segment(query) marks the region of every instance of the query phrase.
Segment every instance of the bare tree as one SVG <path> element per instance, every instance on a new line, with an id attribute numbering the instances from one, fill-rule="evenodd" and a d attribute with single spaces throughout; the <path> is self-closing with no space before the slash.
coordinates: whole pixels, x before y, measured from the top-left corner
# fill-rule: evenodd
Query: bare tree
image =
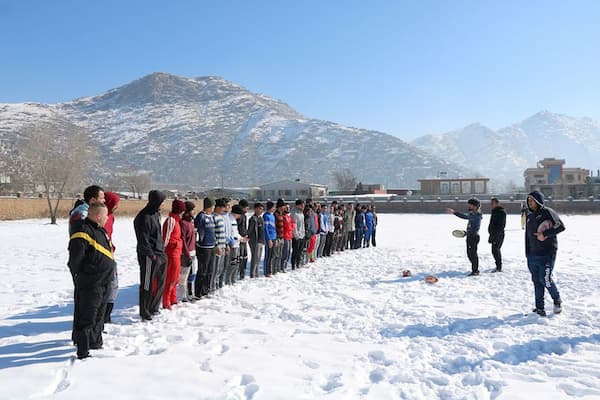
<path id="1" fill-rule="evenodd" d="M 64 195 L 75 190 L 87 176 L 88 168 L 91 160 L 95 155 L 90 145 L 90 136 L 88 131 L 63 119 L 38 123 L 23 128 L 20 139 L 17 144 L 17 150 L 22 168 L 23 179 L 33 185 L 35 190 L 40 190 L 47 200 L 51 224 L 56 224 L 58 206 Z"/>
<path id="2" fill-rule="evenodd" d="M 345 168 L 346 169 L 338 169 L 333 172 L 333 177 L 335 181 L 336 185 L 338 191 L 350 191 L 354 190 L 357 184 L 357 179 L 349 169 Z"/>

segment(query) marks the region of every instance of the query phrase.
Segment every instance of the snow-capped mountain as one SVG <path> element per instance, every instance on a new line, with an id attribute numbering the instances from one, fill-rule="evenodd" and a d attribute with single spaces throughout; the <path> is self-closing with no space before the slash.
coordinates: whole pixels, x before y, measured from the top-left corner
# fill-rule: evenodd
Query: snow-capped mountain
<path id="1" fill-rule="evenodd" d="M 62 116 L 90 130 L 101 149 L 102 171 L 105 175 L 111 172 L 135 169 L 152 171 L 154 182 L 188 184 L 196 186 L 219 186 L 223 180 L 226 186 L 254 185 L 286 178 L 333 184 L 332 171 L 348 167 L 361 181 L 383 183 L 390 187 L 418 187 L 416 179 L 436 176 L 440 170 L 459 176 L 462 168 L 426 153 L 393 136 L 379 132 L 348 127 L 326 121 L 311 119 L 300 114 L 286 104 L 263 95 L 253 93 L 240 86 L 217 77 L 186 78 L 162 73 L 155 73 L 99 95 L 53 105 L 26 104 L 0 105 L 0 134 L 8 135 L 20 124 L 37 120 L 34 114 L 42 110 Z"/>
<path id="2" fill-rule="evenodd" d="M 523 182 L 523 173 L 526 168 L 535 167 L 537 161 L 547 157 L 561 158 L 566 159 L 567 166 L 597 169 L 600 165 L 600 123 L 589 118 L 575 118 L 564 115 L 543 111 L 508 127 L 495 131 L 480 124 L 472 124 L 462 129 L 438 135 L 427 135 L 415 140 L 411 143 L 424 151 L 444 157 L 449 161 L 474 169 L 487 176 L 505 183 L 511 181 L 520 186 Z"/>

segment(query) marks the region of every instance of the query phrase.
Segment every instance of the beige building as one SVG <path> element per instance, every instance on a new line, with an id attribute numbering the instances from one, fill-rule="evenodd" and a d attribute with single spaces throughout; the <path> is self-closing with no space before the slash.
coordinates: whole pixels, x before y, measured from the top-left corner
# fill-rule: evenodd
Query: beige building
<path id="1" fill-rule="evenodd" d="M 590 173 L 589 169 L 577 168 L 565 168 L 565 159 L 546 158 L 537 162 L 537 168 L 529 168 L 524 171 L 525 187 L 527 191 L 540 190 L 547 196 L 560 197 L 564 197 L 571 196 L 576 197 L 583 191 Z"/>
<path id="2" fill-rule="evenodd" d="M 489 178 L 458 178 L 454 179 L 448 178 L 437 178 L 435 179 L 423 179 L 419 180 L 422 195 L 465 195 L 488 194 Z"/>
<path id="3" fill-rule="evenodd" d="M 328 189 L 326 185 L 305 183 L 297 181 L 284 180 L 263 185 L 261 185 L 259 193 L 262 200 L 275 200 L 279 198 L 282 198 L 287 201 L 298 199 L 314 198 L 319 197 L 324 197 L 328 195 Z"/>

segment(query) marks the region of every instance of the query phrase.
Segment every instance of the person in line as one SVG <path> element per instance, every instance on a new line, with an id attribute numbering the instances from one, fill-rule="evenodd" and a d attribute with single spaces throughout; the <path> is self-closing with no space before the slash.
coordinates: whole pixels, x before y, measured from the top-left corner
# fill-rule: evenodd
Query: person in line
<path id="1" fill-rule="evenodd" d="M 319 221 L 319 243 L 317 251 L 317 258 L 320 258 L 324 256 L 324 252 L 327 242 L 327 235 L 329 231 L 328 224 L 327 226 L 328 218 L 327 205 L 323 204 L 320 208 Z"/>
<path id="2" fill-rule="evenodd" d="M 359 204 L 357 204 L 355 210 L 356 208 L 355 221 L 355 234 L 356 232 L 355 241 L 355 249 L 362 248 L 364 235 L 367 228 L 366 224 L 365 219 L 364 211 L 366 211 L 366 207 Z"/>
<path id="3" fill-rule="evenodd" d="M 314 246 L 316 239 L 315 235 L 316 231 L 315 229 L 314 212 L 312 209 L 312 199 L 308 198 L 304 205 L 304 212 L 303 210 L 305 224 L 304 228 L 305 236 L 303 248 L 303 254 L 302 256 L 303 260 L 302 264 L 305 265 L 312 261 L 311 255 L 314 249 Z"/>
<path id="4" fill-rule="evenodd" d="M 560 294 L 552 277 L 558 246 L 557 235 L 565 230 L 565 226 L 556 212 L 552 209 L 544 205 L 544 195 L 538 191 L 533 191 L 528 195 L 527 200 L 528 209 L 526 227 L 525 243 L 527 263 L 534 286 L 535 302 L 534 312 L 541 316 L 546 316 L 544 296 L 547 289 L 554 303 L 554 313 L 562 313 L 562 302 Z"/>
<path id="5" fill-rule="evenodd" d="M 355 231 L 355 218 L 356 214 L 355 212 L 353 203 L 349 203 L 345 211 L 344 218 L 344 232 L 346 233 L 345 248 L 348 249 L 354 249 Z"/>
<path id="6" fill-rule="evenodd" d="M 102 336 L 106 303 L 105 299 L 114 271 L 115 262 L 110 241 L 106 232 L 103 227 L 108 217 L 108 210 L 102 203 L 95 203 L 88 207 L 86 217 L 70 236 L 68 266 L 74 278 L 77 296 L 76 301 L 78 305 L 76 309 L 74 338 L 77 349 L 77 359 L 83 359 L 90 356 L 89 349 L 101 349 L 103 344 Z"/>
<path id="7" fill-rule="evenodd" d="M 276 209 L 274 213 L 275 220 L 276 234 L 277 237 L 274 243 L 273 248 L 273 256 L 272 261 L 273 265 L 272 272 L 274 274 L 281 272 L 281 268 L 282 256 L 284 241 L 284 224 L 283 220 L 285 204 L 284 200 L 280 198 L 277 201 L 276 205 Z"/>
<path id="8" fill-rule="evenodd" d="M 373 247 L 376 247 L 376 233 L 378 222 L 378 218 L 375 205 L 372 205 L 371 210 L 372 208 L 373 220 L 373 228 L 371 238 L 371 242 Z"/>
<path id="9" fill-rule="evenodd" d="M 327 231 L 326 235 L 325 246 L 323 250 L 323 255 L 327 257 L 331 257 L 333 250 L 333 242 L 335 230 L 334 222 L 335 216 L 335 204 L 332 203 L 326 213 L 326 221 Z"/>
<path id="10" fill-rule="evenodd" d="M 158 314 L 165 283 L 166 259 L 160 221 L 160 208 L 167 195 L 157 190 L 151 190 L 148 195 L 148 203 L 136 216 L 134 220 L 134 228 L 137 240 L 137 254 L 140 267 L 139 312 L 143 321 L 152 320 L 152 316 Z"/>
<path id="11" fill-rule="evenodd" d="M 259 275 L 259 265 L 265 246 L 265 232 L 264 221 L 262 217 L 264 208 L 262 204 L 258 202 L 254 204 L 254 213 L 249 220 L 248 227 L 248 239 L 251 255 L 250 278 L 257 278 Z"/>
<path id="12" fill-rule="evenodd" d="M 366 228 L 364 240 L 364 247 L 370 247 L 371 245 L 371 240 L 374 228 L 374 216 L 371 209 L 371 206 L 368 206 L 365 213 L 365 220 Z"/>
<path id="13" fill-rule="evenodd" d="M 92 185 L 85 188 L 83 195 L 83 201 L 79 200 L 76 202 L 74 207 L 69 214 L 69 233 L 70 235 L 79 228 L 87 216 L 89 206 L 96 203 L 103 204 L 105 203 L 105 193 L 103 188 L 97 185 Z"/>
<path id="14" fill-rule="evenodd" d="M 290 212 L 289 204 L 286 204 L 283 208 L 283 226 L 284 230 L 283 237 L 282 255 L 281 259 L 280 268 L 282 272 L 286 272 L 288 265 L 290 261 L 292 250 L 292 244 L 294 228 L 294 222 Z"/>
<path id="15" fill-rule="evenodd" d="M 237 221 L 238 231 L 240 235 L 239 266 L 239 279 L 242 280 L 245 278 L 248 261 L 248 233 L 247 214 L 249 210 L 249 202 L 245 199 L 241 199 L 238 204 L 240 205 L 242 211 Z"/>
<path id="16" fill-rule="evenodd" d="M 479 261 L 477 252 L 478 244 L 480 240 L 479 231 L 482 218 L 482 214 L 480 208 L 480 203 L 479 199 L 473 197 L 467 201 L 468 213 L 455 212 L 451 207 L 447 209 L 447 214 L 452 214 L 462 219 L 468 220 L 466 232 L 466 237 L 467 255 L 471 265 L 472 271 L 467 275 L 471 276 L 475 276 L 479 275 Z"/>
<path id="17" fill-rule="evenodd" d="M 119 195 L 113 192 L 104 192 L 105 200 L 105 204 L 107 208 L 108 214 L 107 220 L 104 226 L 105 230 L 107 233 L 112 246 L 113 254 L 116 249 L 112 240 L 112 236 L 114 224 L 114 211 L 117 210 L 120 199 Z M 115 261 L 114 271 L 107 294 L 105 315 L 104 318 L 104 324 L 112 323 L 112 319 L 111 316 L 118 293 L 119 286 L 118 283 L 118 279 L 117 266 Z"/>
<path id="18" fill-rule="evenodd" d="M 226 271 L 224 285 L 231 285 L 235 284 L 237 276 L 239 276 L 239 262 L 240 264 L 239 253 L 241 238 L 237 224 L 237 221 L 243 212 L 240 205 L 238 204 L 231 206 L 231 211 L 227 214 L 227 218 L 229 218 L 231 227 L 231 235 L 228 239 L 228 245 L 230 250 L 229 261 Z"/>
<path id="19" fill-rule="evenodd" d="M 491 200 L 491 215 L 488 229 L 489 237 L 488 241 L 491 245 L 491 251 L 495 261 L 496 269 L 492 272 L 502 272 L 502 263 L 501 248 L 503 244 L 505 236 L 506 212 L 504 208 L 500 205 L 499 200 L 494 196 Z"/>
<path id="20" fill-rule="evenodd" d="M 214 215 L 215 203 L 211 198 L 207 197 L 203 201 L 203 210 L 196 215 L 194 224 L 197 231 L 196 253 L 198 261 L 198 273 L 194 282 L 195 297 L 207 296 L 213 289 L 213 279 L 215 275 L 217 253 L 221 251 L 217 246 Z"/>
<path id="21" fill-rule="evenodd" d="M 216 200 L 213 214 L 215 223 L 215 227 L 216 247 L 217 247 L 215 265 L 214 274 L 212 277 L 212 281 L 211 292 L 214 292 L 222 287 L 222 279 L 224 272 L 226 259 L 229 254 L 229 249 L 227 243 L 227 236 L 225 222 L 223 215 L 227 207 L 227 202 L 222 198 Z"/>
<path id="22" fill-rule="evenodd" d="M 303 264 L 303 251 L 305 239 L 305 229 L 306 227 L 304 211 L 304 201 L 299 199 L 295 203 L 295 208 L 292 214 L 293 223 L 292 244 L 291 269 L 294 270 L 301 267 Z"/>
<path id="23" fill-rule="evenodd" d="M 266 245 L 265 243 L 264 272 L 264 277 L 270 278 L 273 272 L 273 259 L 274 247 L 277 240 L 277 233 L 275 223 L 275 217 L 273 213 L 275 212 L 275 204 L 271 201 L 266 202 L 266 212 L 262 215 L 265 232 L 265 237 Z"/>
<path id="24" fill-rule="evenodd" d="M 172 201 L 171 211 L 163 224 L 162 233 L 167 261 L 167 269 L 165 283 L 165 289 L 163 293 L 163 309 L 171 310 L 173 305 L 178 304 L 177 297 L 177 289 L 181 268 L 181 258 L 183 243 L 181 235 L 181 229 L 180 225 L 181 217 L 185 211 L 185 203 L 180 200 L 176 199 Z"/>
<path id="25" fill-rule="evenodd" d="M 196 234 L 194 224 L 194 218 L 193 211 L 196 205 L 190 201 L 185 201 L 185 211 L 180 221 L 180 226 L 182 241 L 181 270 L 178 283 L 179 291 L 178 298 L 183 302 L 196 302 L 200 297 L 194 295 L 193 287 L 196 277 L 198 269 L 198 265 L 196 255 Z"/>

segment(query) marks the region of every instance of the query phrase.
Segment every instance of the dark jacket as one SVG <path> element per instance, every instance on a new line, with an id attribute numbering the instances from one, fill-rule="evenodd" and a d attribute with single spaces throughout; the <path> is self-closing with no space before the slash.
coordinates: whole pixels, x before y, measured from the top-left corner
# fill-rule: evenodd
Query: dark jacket
<path id="1" fill-rule="evenodd" d="M 162 236 L 162 232 L 160 220 L 160 206 L 166 197 L 164 193 L 152 189 L 149 194 L 148 204 L 138 213 L 134 220 L 134 227 L 137 239 L 137 253 L 143 256 L 152 257 L 164 254 L 164 245 Z"/>
<path id="2" fill-rule="evenodd" d="M 185 257 L 186 261 L 191 258 L 190 253 L 195 252 L 196 248 L 196 236 L 194 224 L 194 221 L 191 215 L 186 214 L 181 218 L 180 225 L 181 235 L 183 242 L 182 253 Z"/>
<path id="3" fill-rule="evenodd" d="M 366 222 L 364 213 L 360 210 L 356 210 L 355 219 L 355 229 L 358 231 L 362 231 L 364 230 L 366 226 Z"/>
<path id="4" fill-rule="evenodd" d="M 265 244 L 265 232 L 264 221 L 261 216 L 252 215 L 249 220 L 248 227 L 248 233 L 249 241 L 251 245 L 255 245 L 256 243 Z"/>
<path id="5" fill-rule="evenodd" d="M 490 240 L 492 241 L 496 238 L 498 238 L 504 234 L 505 227 L 506 223 L 506 212 L 504 208 L 500 206 L 498 206 L 492 209 L 491 214 L 490 220 L 488 228 L 488 232 L 490 236 Z"/>
<path id="6" fill-rule="evenodd" d="M 245 213 L 242 213 L 238 219 L 236 219 L 237 223 L 237 228 L 240 236 L 245 238 L 248 234 L 247 221 L 247 217 Z"/>
<path id="7" fill-rule="evenodd" d="M 525 239 L 526 249 L 526 255 L 547 256 L 555 256 L 557 249 L 557 234 L 565 230 L 565 227 L 558 215 L 553 209 L 544 206 L 544 197 L 540 192 L 534 191 L 528 195 L 533 197 L 540 207 L 534 211 L 528 208 L 526 227 L 526 235 Z M 545 241 L 539 241 L 537 237 L 538 230 L 542 222 L 550 226 L 542 231 L 546 239 Z"/>
<path id="8" fill-rule="evenodd" d="M 70 237 L 69 246 L 69 258 L 68 265 L 75 280 L 76 286 L 84 288 L 108 284 L 112 278 L 115 266 L 114 258 L 110 241 L 105 230 L 94 222 L 86 218 L 79 227 Z"/>
<path id="9" fill-rule="evenodd" d="M 482 219 L 482 214 L 478 211 L 474 212 L 463 213 L 459 212 L 453 212 L 457 217 L 468 220 L 467 228 L 466 231 L 467 237 L 471 237 L 479 235 L 479 232 Z"/>

